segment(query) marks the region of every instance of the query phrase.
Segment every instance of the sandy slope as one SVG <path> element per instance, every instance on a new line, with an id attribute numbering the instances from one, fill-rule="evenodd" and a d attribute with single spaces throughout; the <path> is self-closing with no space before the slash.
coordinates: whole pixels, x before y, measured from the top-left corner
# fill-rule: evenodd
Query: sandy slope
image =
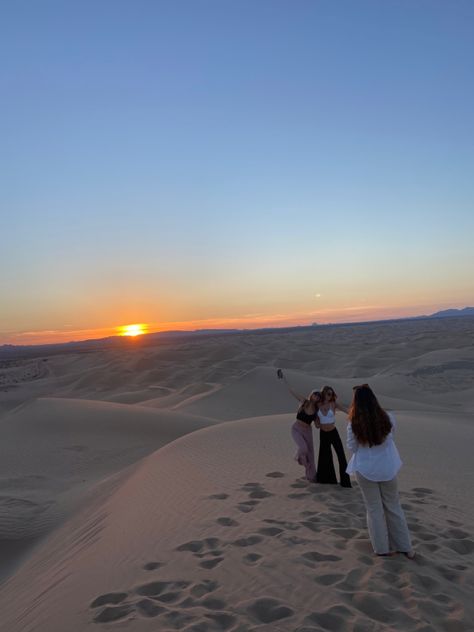
<path id="1" fill-rule="evenodd" d="M 221 424 L 188 435 L 150 455 L 104 499 L 97 500 L 47 541 L 4 587 L 1 604 L 5 629 L 44 632 L 54 629 L 96 630 L 113 625 L 122 630 L 381 630 L 468 630 L 474 614 L 469 595 L 474 587 L 472 568 L 474 545 L 467 516 L 439 490 L 440 472 L 427 488 L 417 481 L 417 473 L 408 462 L 401 477 L 403 498 L 419 557 L 414 564 L 401 557 L 387 560 L 373 558 L 367 538 L 363 506 L 358 489 L 310 485 L 298 479 L 299 470 L 289 457 L 287 415 Z M 415 416 L 404 420 L 401 445 L 417 434 Z M 420 455 L 421 468 L 431 467 L 432 454 Z M 45 593 L 45 586 L 55 586 Z"/>
<path id="2" fill-rule="evenodd" d="M 9 632 L 116 629 L 244 632 L 248 630 L 306 632 L 329 630 L 381 632 L 387 630 L 470 631 L 474 613 L 471 606 L 474 508 L 470 462 L 474 435 L 474 318 L 328 328 L 278 333 L 208 337 L 161 345 L 0 363 L 0 576 L 9 577 L 0 587 L 0 631 Z M 386 407 L 395 411 L 399 421 L 398 442 L 405 464 L 401 476 L 401 489 L 419 557 L 413 565 L 404 559 L 379 560 L 371 555 L 359 491 L 305 484 L 292 458 L 294 449 L 288 433 L 296 403 L 275 376 L 275 367 L 282 366 L 295 388 L 303 393 L 330 382 L 347 402 L 354 384 L 369 381 Z"/>
<path id="3" fill-rule="evenodd" d="M 11 570 L 11 564 L 22 552 L 54 529 L 84 501 L 91 485 L 112 473 L 119 471 L 176 438 L 214 422 L 206 419 L 168 411 L 161 411 L 96 401 L 44 398 L 22 406 L 2 419 L 0 423 L 1 440 L 0 445 L 1 480 L 0 505 L 0 550 L 4 556 L 1 568 L 3 573 Z M 5 556 L 10 558 L 7 566 Z"/>

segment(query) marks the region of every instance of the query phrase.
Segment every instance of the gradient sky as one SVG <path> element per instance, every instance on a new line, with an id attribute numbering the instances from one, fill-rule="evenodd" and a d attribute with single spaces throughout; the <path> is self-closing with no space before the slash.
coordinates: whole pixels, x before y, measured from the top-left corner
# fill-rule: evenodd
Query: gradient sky
<path id="1" fill-rule="evenodd" d="M 0 206 L 2 219 L 0 341 L 26 344 L 107 335 L 118 325 L 142 321 L 154 329 L 270 325 L 361 320 L 425 313 L 474 303 L 474 122 L 474 3 L 469 1 L 237 0 L 152 0 L 10 1 L 0 7 Z"/>

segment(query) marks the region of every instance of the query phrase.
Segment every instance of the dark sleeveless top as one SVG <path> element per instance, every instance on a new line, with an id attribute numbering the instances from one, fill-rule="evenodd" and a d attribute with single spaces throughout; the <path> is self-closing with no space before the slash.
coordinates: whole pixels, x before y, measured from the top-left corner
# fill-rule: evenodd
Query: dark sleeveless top
<path id="1" fill-rule="evenodd" d="M 304 410 L 304 404 L 303 404 L 298 411 L 296 417 L 297 420 L 301 421 L 306 424 L 310 426 L 311 422 L 315 420 L 317 416 L 317 412 L 316 412 L 312 414 L 307 414 Z"/>

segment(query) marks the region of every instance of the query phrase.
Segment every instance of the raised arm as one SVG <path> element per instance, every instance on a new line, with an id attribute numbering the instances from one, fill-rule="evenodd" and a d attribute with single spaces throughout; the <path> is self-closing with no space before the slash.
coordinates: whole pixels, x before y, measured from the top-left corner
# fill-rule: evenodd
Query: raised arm
<path id="1" fill-rule="evenodd" d="M 302 395 L 293 390 L 290 385 L 282 370 L 278 368 L 277 374 L 278 378 L 282 380 L 286 385 L 290 393 L 300 402 L 304 402 L 306 398 Z"/>
<path id="2" fill-rule="evenodd" d="M 335 403 L 335 407 L 337 411 L 338 410 L 344 413 L 344 414 L 348 414 L 348 407 L 345 406 L 336 401 Z"/>

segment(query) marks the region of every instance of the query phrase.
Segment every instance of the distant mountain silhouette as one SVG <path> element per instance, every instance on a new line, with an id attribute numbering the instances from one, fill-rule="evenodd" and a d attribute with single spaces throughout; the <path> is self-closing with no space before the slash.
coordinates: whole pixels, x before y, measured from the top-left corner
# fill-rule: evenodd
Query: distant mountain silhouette
<path id="1" fill-rule="evenodd" d="M 458 316 L 474 316 L 474 307 L 466 307 L 461 309 L 449 309 L 440 311 L 425 317 L 430 318 L 440 318 Z"/>

